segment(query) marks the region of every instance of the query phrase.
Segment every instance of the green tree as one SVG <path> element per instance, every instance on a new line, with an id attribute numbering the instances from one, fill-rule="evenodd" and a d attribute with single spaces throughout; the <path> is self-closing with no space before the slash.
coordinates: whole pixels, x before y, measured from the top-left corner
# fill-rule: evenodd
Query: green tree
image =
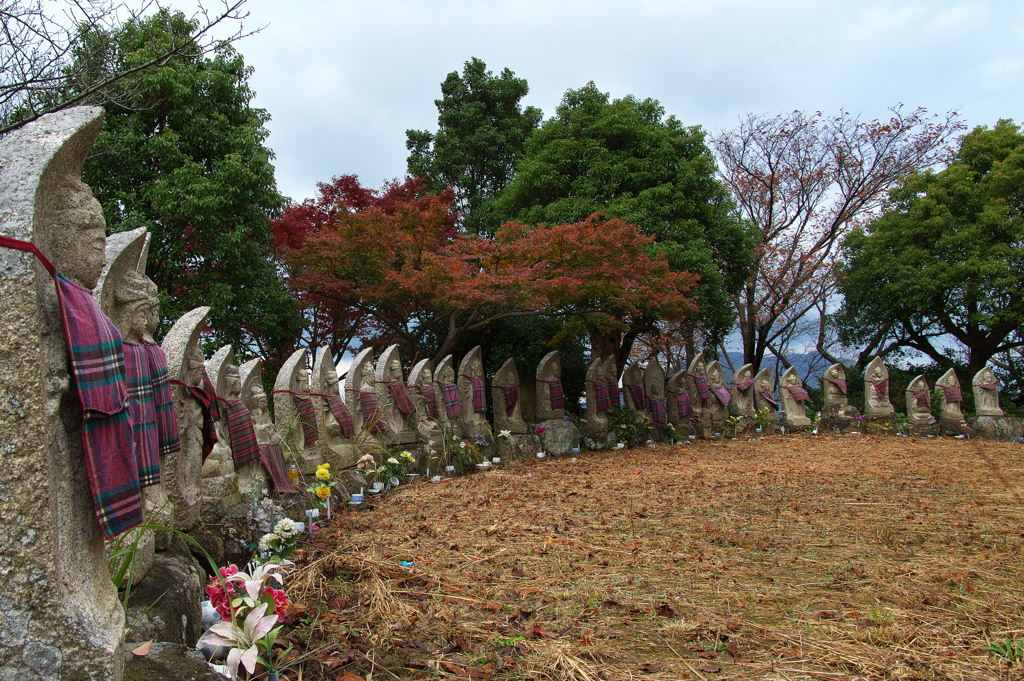
<path id="1" fill-rule="evenodd" d="M 952 161 L 943 171 L 909 174 L 890 195 L 890 205 L 884 214 L 865 228 L 852 231 L 844 241 L 839 286 L 846 299 L 836 318 L 845 344 L 866 346 L 861 357 L 904 349 L 920 351 L 944 368 L 955 366 L 950 337 L 967 357 L 963 364 L 969 379 L 997 354 L 1024 346 L 1019 329 L 1024 322 L 1024 135 L 1012 121 L 1002 119 L 992 130 L 981 126 L 964 136 Z"/>
<path id="2" fill-rule="evenodd" d="M 487 69 L 485 62 L 474 57 L 465 63 L 462 75 L 452 71 L 441 85 L 442 99 L 435 100 L 438 113 L 438 132 L 407 130 L 408 174 L 427 178 L 429 191 L 438 194 L 451 185 L 456 193 L 456 210 L 460 213 L 463 231 L 492 236 L 504 221 L 504 216 L 493 214 L 484 203 L 503 189 L 513 177 L 516 163 L 529 137 L 541 120 L 542 112 L 534 107 L 521 107 L 521 100 L 529 91 L 527 80 L 518 78 L 506 67 L 497 77 Z"/>
<path id="3" fill-rule="evenodd" d="M 199 305 L 211 305 L 211 327 L 217 343 L 233 342 L 241 351 L 275 357 L 296 333 L 299 322 L 290 295 L 270 258 L 268 217 L 275 216 L 285 203 L 274 182 L 271 150 L 265 148 L 267 113 L 250 105 L 253 94 L 247 83 L 252 71 L 230 46 L 224 45 L 210 58 L 195 44 L 161 67 L 145 70 L 131 84 L 132 100 L 122 105 L 108 103 L 104 126 L 82 173 L 101 203 L 111 232 L 146 226 L 152 235 L 147 271 L 160 288 L 164 328 L 184 312 Z M 180 14 L 163 11 L 140 22 L 131 22 L 115 32 L 92 32 L 86 43 L 109 43 L 109 55 L 88 67 L 97 79 L 110 69 L 122 71 L 147 62 L 194 32 L 197 25 Z M 86 51 L 79 60 L 90 59 L 96 52 Z"/>
<path id="4" fill-rule="evenodd" d="M 700 283 L 695 291 L 701 308 L 693 323 L 691 337 L 700 335 L 712 347 L 730 330 L 734 319 L 728 296 L 742 286 L 753 260 L 751 235 L 732 216 L 733 205 L 725 188 L 716 178 L 716 164 L 699 126 L 686 127 L 673 116 L 665 117 L 664 108 L 654 99 L 639 100 L 632 96 L 612 101 L 591 82 L 579 89 L 567 91 L 553 118 L 545 122 L 530 138 L 514 179 L 494 202 L 494 211 L 531 224 L 576 222 L 597 211 L 635 225 L 657 241 L 653 247 L 663 252 L 672 269 L 699 275 Z M 624 333 L 601 334 L 592 338 L 592 351 L 599 355 L 618 353 L 621 368 L 638 333 L 654 330 L 654 318 L 646 325 L 634 326 Z"/>

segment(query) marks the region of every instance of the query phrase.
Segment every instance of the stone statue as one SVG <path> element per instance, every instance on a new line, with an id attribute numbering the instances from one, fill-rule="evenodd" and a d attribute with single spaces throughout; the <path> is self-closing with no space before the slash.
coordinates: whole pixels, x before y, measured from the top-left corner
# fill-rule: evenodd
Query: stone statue
<path id="1" fill-rule="evenodd" d="M 731 402 L 731 395 L 725 385 L 724 373 L 718 361 L 713 361 L 707 365 L 706 385 L 708 390 L 713 396 L 705 401 L 706 416 L 709 418 L 714 431 L 722 431 L 729 416 L 729 406 Z"/>
<path id="2" fill-rule="evenodd" d="M 907 421 L 909 425 L 918 426 L 927 426 L 932 422 L 931 407 L 931 394 L 926 380 L 923 375 L 919 375 L 910 381 L 905 392 Z"/>
<path id="3" fill-rule="evenodd" d="M 865 416 L 883 416 L 895 414 L 895 410 L 889 399 L 889 372 L 880 357 L 876 356 L 865 369 Z"/>
<path id="4" fill-rule="evenodd" d="M 214 389 L 205 371 L 204 357 L 199 342 L 201 332 L 206 324 L 210 308 L 203 306 L 189 311 L 177 320 L 165 336 L 162 345 L 168 361 L 169 373 L 173 386 L 174 401 L 180 435 L 181 448 L 177 453 L 163 457 L 162 486 L 171 508 L 171 529 L 187 532 L 198 525 L 200 514 L 200 495 L 199 482 L 203 461 L 212 450 L 217 438 L 215 424 L 219 416 Z M 158 533 L 158 549 L 164 537 Z"/>
<path id="5" fill-rule="evenodd" d="M 691 400 L 691 406 L 695 416 L 705 422 L 705 416 L 709 409 L 709 402 L 714 398 L 707 385 L 707 366 L 704 353 L 700 352 L 692 360 L 687 370 L 687 391 Z M 705 427 L 710 427 L 711 423 L 705 423 Z"/>
<path id="6" fill-rule="evenodd" d="M 770 369 L 766 367 L 757 373 L 755 377 L 754 390 L 755 409 L 759 415 L 764 409 L 770 422 L 774 422 L 778 421 L 778 403 L 774 395 L 775 390 Z"/>
<path id="7" fill-rule="evenodd" d="M 509 358 L 502 366 L 494 376 L 492 380 L 492 399 L 494 406 L 494 428 L 499 431 L 508 430 L 514 434 L 527 433 L 527 428 L 522 416 L 522 409 L 520 397 L 520 379 L 513 359 Z"/>
<path id="8" fill-rule="evenodd" d="M 626 409 L 635 411 L 645 419 L 650 420 L 650 415 L 647 409 L 647 402 L 642 369 L 636 363 L 630 362 L 623 371 L 622 378 Z"/>
<path id="9" fill-rule="evenodd" d="M 561 420 L 565 417 L 563 385 L 561 379 L 560 351 L 555 350 L 545 355 L 539 363 L 536 374 L 536 390 L 537 398 L 536 415 L 538 421 L 553 420 Z"/>
<path id="10" fill-rule="evenodd" d="M 990 367 L 986 366 L 975 375 L 972 381 L 972 388 L 974 393 L 977 416 L 1002 417 L 1003 413 L 999 403 L 999 382 Z"/>
<path id="11" fill-rule="evenodd" d="M 331 348 L 325 344 L 319 349 L 314 363 L 312 377 L 312 398 L 318 430 L 318 443 L 322 450 L 322 456 L 338 470 L 355 466 L 358 458 L 358 453 L 354 445 L 355 431 L 354 418 L 340 397 L 339 380 Z"/>
<path id="12" fill-rule="evenodd" d="M 939 390 L 939 406 L 942 419 L 958 423 L 964 422 L 964 417 L 961 408 L 961 404 L 963 400 L 959 381 L 954 370 L 950 369 L 937 380 L 936 386 Z"/>
<path id="13" fill-rule="evenodd" d="M 461 403 L 458 390 L 456 374 L 452 355 L 446 355 L 435 368 L 435 385 L 440 394 L 441 400 L 438 404 L 440 419 L 440 425 L 457 437 L 461 435 L 460 417 L 461 413 Z"/>
<path id="14" fill-rule="evenodd" d="M 608 382 L 604 375 L 605 361 L 600 358 L 592 360 L 585 378 L 586 392 L 586 422 L 588 432 L 595 433 L 607 430 L 608 424 L 607 411 L 612 405 L 608 390 Z"/>
<path id="15" fill-rule="evenodd" d="M 691 420 L 694 416 L 690 398 L 686 386 L 687 371 L 682 369 L 670 377 L 666 386 L 667 412 L 668 421 L 678 429 L 684 427 L 689 428 L 692 424 Z"/>
<path id="16" fill-rule="evenodd" d="M 268 405 L 268 398 L 263 386 L 262 375 L 262 358 L 256 358 L 246 362 L 238 368 L 241 381 L 241 396 L 252 417 L 262 465 L 262 469 L 253 469 L 253 486 L 265 490 L 268 475 L 272 481 L 277 493 L 296 493 L 301 491 L 294 486 L 288 475 L 288 465 L 283 456 L 282 440 L 271 420 Z"/>
<path id="17" fill-rule="evenodd" d="M 658 360 L 656 356 L 649 361 L 643 373 L 643 380 L 647 402 L 647 410 L 650 415 L 651 421 L 654 426 L 654 435 L 656 440 L 662 441 L 666 438 L 665 428 L 668 424 L 667 413 L 667 403 L 665 391 L 665 373 Z"/>
<path id="18" fill-rule="evenodd" d="M 387 347 L 377 361 L 375 372 L 375 384 L 387 438 L 398 444 L 416 443 L 417 426 L 415 406 L 404 378 L 397 344 Z"/>
<path id="19" fill-rule="evenodd" d="M 275 425 L 286 446 L 286 453 L 293 456 L 300 473 L 304 475 L 313 475 L 318 465 L 324 462 L 323 453 L 316 444 L 319 438 L 315 413 L 310 392 L 309 372 L 307 368 L 307 354 L 304 348 L 295 351 L 282 365 L 274 384 L 274 413 Z"/>
<path id="20" fill-rule="evenodd" d="M 780 396 L 784 421 L 789 427 L 799 428 L 810 426 L 813 422 L 806 414 L 806 410 L 810 397 L 803 385 L 803 382 L 795 368 L 791 366 L 783 374 L 780 380 Z"/>
<path id="21" fill-rule="evenodd" d="M 461 426 L 463 437 L 469 437 L 478 434 L 490 437 L 492 433 L 486 418 L 487 404 L 481 346 L 476 346 L 463 358 L 459 365 L 459 372 L 457 384 L 460 397 L 461 413 Z"/>
<path id="22" fill-rule="evenodd" d="M 824 396 L 824 410 L 831 408 L 837 412 L 848 405 L 846 376 L 843 364 L 837 363 L 828 367 L 823 376 L 822 383 L 822 388 Z"/>
<path id="23" fill-rule="evenodd" d="M 345 381 L 345 401 L 353 418 L 358 443 L 380 443 L 379 437 L 384 431 L 385 427 L 374 383 L 373 348 L 369 346 L 357 354 L 349 368 Z"/>
<path id="24" fill-rule="evenodd" d="M 622 406 L 622 401 L 620 397 L 619 380 L 619 373 L 615 355 L 610 355 L 604 358 L 603 372 L 607 385 L 611 407 Z"/>
<path id="25" fill-rule="evenodd" d="M 0 390 L 6 408 L 0 408 L 0 519 L 0 572 L 3 576 L 3 598 L 0 604 L 0 674 L 10 678 L 121 678 L 124 661 L 124 613 L 108 574 L 102 532 L 96 516 L 83 457 L 81 401 L 69 378 L 68 354 L 53 280 L 35 255 L 6 245 L 0 247 L 0 318 L 5 340 L 0 345 Z M 47 115 L 0 139 L 0 235 L 34 244 L 64 276 L 89 290 L 95 286 L 104 264 L 105 225 L 100 207 L 80 178 L 82 164 L 101 126 L 102 108 L 78 107 Z"/>
<path id="26" fill-rule="evenodd" d="M 241 502 L 241 495 L 235 469 L 230 432 L 227 415 L 227 404 L 230 399 L 239 399 L 240 382 L 237 378 L 237 370 L 232 387 L 236 390 L 233 398 L 230 393 L 228 374 L 228 368 L 232 360 L 233 346 L 229 344 L 222 347 L 206 362 L 205 369 L 215 391 L 221 418 L 216 423 L 217 440 L 212 450 L 203 463 L 200 484 L 203 514 L 206 519 L 215 522 L 224 518 L 229 508 Z M 249 462 L 258 454 L 258 449 L 255 455 L 248 455 Z"/>
<path id="27" fill-rule="evenodd" d="M 743 364 L 733 377 L 733 400 L 730 410 L 737 416 L 752 418 L 756 417 L 755 400 L 755 382 L 752 364 Z"/>
<path id="28" fill-rule="evenodd" d="M 416 408 L 416 421 L 420 440 L 425 444 L 438 439 L 442 434 L 441 417 L 444 406 L 440 387 L 434 380 L 433 362 L 429 359 L 423 359 L 416 363 L 410 371 L 407 381 L 409 390 Z"/>

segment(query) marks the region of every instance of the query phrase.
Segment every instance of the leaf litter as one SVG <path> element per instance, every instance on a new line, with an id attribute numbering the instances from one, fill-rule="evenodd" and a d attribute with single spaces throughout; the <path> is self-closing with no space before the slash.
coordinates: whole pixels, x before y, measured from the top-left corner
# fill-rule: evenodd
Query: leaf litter
<path id="1" fill-rule="evenodd" d="M 293 606 L 284 634 L 304 661 L 281 676 L 288 679 L 547 679 L 551 681 L 612 681 L 620 679 L 907 680 L 1019 680 L 1024 673 L 984 650 L 991 642 L 1024 637 L 1024 452 L 1020 445 L 947 439 L 791 435 L 747 441 L 722 441 L 589 454 L 576 460 L 518 461 L 488 473 L 401 488 L 361 510 L 338 515 L 317 534 L 316 548 L 305 551 L 288 583 Z"/>

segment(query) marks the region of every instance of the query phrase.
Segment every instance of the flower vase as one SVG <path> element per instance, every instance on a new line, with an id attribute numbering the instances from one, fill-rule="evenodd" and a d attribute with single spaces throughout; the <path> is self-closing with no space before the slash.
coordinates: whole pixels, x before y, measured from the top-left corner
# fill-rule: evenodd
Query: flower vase
<path id="1" fill-rule="evenodd" d="M 279 681 L 279 671 L 269 671 L 267 677 L 267 681 Z"/>

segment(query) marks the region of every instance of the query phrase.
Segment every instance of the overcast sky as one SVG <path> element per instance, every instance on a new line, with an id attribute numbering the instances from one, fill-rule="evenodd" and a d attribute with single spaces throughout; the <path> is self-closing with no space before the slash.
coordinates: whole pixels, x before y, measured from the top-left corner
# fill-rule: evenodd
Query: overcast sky
<path id="1" fill-rule="evenodd" d="M 1024 92 L 1024 2 L 1013 0 L 850 1 L 806 0 L 508 0 L 501 2 L 454 0 L 299 1 L 248 0 L 249 25 L 267 27 L 236 45 L 254 71 L 255 104 L 271 114 L 269 145 L 275 153 L 279 190 L 296 201 L 314 195 L 316 183 L 341 174 L 357 174 L 368 187 L 405 174 L 405 130 L 435 129 L 441 80 L 473 56 L 482 59 L 496 73 L 506 66 L 528 81 L 531 91 L 525 101 L 550 116 L 566 90 L 591 81 L 613 96 L 653 97 L 686 125 L 702 125 L 709 133 L 731 127 L 747 112 L 775 114 L 798 109 L 836 113 L 842 108 L 869 118 L 886 116 L 886 108 L 901 103 L 939 113 L 956 108 L 969 125 L 993 125 L 999 117 L 1019 119 Z"/>

